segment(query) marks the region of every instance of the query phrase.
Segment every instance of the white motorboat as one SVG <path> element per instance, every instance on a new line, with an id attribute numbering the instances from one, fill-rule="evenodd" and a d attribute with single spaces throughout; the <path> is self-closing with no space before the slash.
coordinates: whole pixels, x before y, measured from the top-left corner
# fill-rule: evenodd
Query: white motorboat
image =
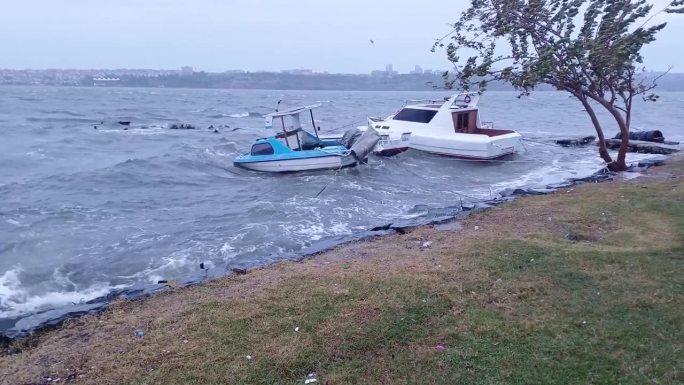
<path id="1" fill-rule="evenodd" d="M 522 136 L 515 131 L 483 126 L 480 120 L 478 105 L 480 93 L 462 93 L 440 100 L 411 100 L 396 114 L 385 119 L 369 118 L 368 127 L 374 128 L 382 138 L 373 152 L 378 155 L 394 155 L 410 148 L 431 153 L 469 159 L 484 160 L 494 159 L 523 151 Z"/>

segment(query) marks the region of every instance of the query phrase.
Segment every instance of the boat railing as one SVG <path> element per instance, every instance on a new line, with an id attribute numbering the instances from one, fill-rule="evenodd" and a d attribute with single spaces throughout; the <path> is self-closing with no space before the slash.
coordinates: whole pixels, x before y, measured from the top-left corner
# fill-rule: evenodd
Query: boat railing
<path id="1" fill-rule="evenodd" d="M 447 98 L 439 99 L 415 99 L 405 100 L 405 105 L 412 104 L 425 103 L 438 104 L 442 105 L 443 104 L 449 100 L 448 96 Z"/>
<path id="2" fill-rule="evenodd" d="M 481 128 L 489 129 L 493 129 L 494 127 L 494 122 L 492 121 L 484 121 L 481 123 L 482 127 Z"/>

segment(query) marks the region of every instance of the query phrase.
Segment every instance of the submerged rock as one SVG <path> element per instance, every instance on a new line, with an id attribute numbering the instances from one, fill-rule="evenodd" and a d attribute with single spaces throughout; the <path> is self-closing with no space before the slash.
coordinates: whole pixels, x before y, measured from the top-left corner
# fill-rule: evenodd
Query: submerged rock
<path id="1" fill-rule="evenodd" d="M 194 130 L 197 128 L 193 125 L 188 123 L 174 123 L 169 126 L 169 129 L 180 130 Z"/>
<path id="2" fill-rule="evenodd" d="M 676 146 L 658 143 L 641 141 L 634 140 L 630 140 L 628 146 L 628 152 L 643 153 L 651 154 L 668 155 L 679 152 L 681 150 Z M 621 144 L 621 139 L 606 139 L 606 146 L 612 150 L 616 150 L 620 148 Z"/>
<path id="3" fill-rule="evenodd" d="M 564 147 L 573 147 L 585 146 L 592 143 L 596 140 L 596 136 L 588 136 L 584 137 L 564 139 L 560 139 L 553 141 L 557 144 Z"/>

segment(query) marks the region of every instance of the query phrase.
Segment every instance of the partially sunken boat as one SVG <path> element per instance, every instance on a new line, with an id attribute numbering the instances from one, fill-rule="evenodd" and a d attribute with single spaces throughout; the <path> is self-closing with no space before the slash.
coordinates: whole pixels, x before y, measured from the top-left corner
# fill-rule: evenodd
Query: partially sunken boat
<path id="1" fill-rule="evenodd" d="M 257 139 L 247 154 L 240 155 L 233 160 L 235 166 L 256 171 L 275 172 L 287 172 L 330 169 L 338 169 L 355 166 L 370 154 L 380 138 L 374 130 L 368 130 L 362 134 L 355 129 L 337 140 L 323 139 L 319 137 L 313 113 L 313 109 L 321 105 L 315 104 L 266 115 L 266 128 L 273 128 L 274 120 L 281 126 L 281 130 L 274 136 Z M 303 128 L 301 122 L 301 114 L 310 115 L 312 126 L 312 133 Z"/>
<path id="2" fill-rule="evenodd" d="M 390 156 L 405 151 L 410 148 L 430 153 L 468 159 L 489 160 L 520 152 L 524 149 L 521 135 L 515 131 L 482 126 L 477 105 L 480 97 L 480 93 L 461 93 L 439 100 L 412 100 L 394 115 L 385 119 L 369 118 L 368 127 L 377 130 L 381 138 L 374 152 L 378 155 Z"/>

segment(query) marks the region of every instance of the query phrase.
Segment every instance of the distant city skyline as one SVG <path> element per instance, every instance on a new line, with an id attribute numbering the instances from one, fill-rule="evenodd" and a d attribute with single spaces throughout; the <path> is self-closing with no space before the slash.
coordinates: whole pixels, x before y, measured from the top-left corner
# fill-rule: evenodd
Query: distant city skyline
<path id="1" fill-rule="evenodd" d="M 199 0 L 192 2 L 168 0 L 120 0 L 116 2 L 26 0 L 19 2 L 7 2 L 0 13 L 0 68 L 15 69 L 47 69 L 56 68 L 79 69 L 177 69 L 185 65 L 209 72 L 222 72 L 233 69 L 276 72 L 288 69 L 310 69 L 316 72 L 345 73 L 369 73 L 375 70 L 382 71 L 387 63 L 392 63 L 395 71 L 407 74 L 418 64 L 423 68 L 446 69 L 451 67 L 443 51 L 430 52 L 432 42 L 449 32 L 449 23 L 454 21 L 468 3 L 442 0 L 428 0 L 421 3 L 419 8 L 388 1 L 334 0 L 325 1 L 305 0 L 282 2 L 271 0 L 256 0 L 236 3 L 217 0 Z M 660 14 L 651 23 L 667 21 L 669 26 L 658 35 L 658 39 L 644 49 L 645 67 L 661 72 L 671 66 L 675 72 L 684 72 L 684 57 L 677 54 L 682 48 L 681 38 L 684 34 L 684 16 Z M 651 0 L 657 8 L 663 8 L 669 0 Z"/>
<path id="2" fill-rule="evenodd" d="M 362 75 L 387 75 L 412 74 L 441 74 L 447 69 L 438 69 L 424 68 L 418 64 L 415 65 L 409 70 L 401 72 L 394 69 L 394 64 L 386 64 L 383 69 L 377 69 L 362 73 L 337 72 L 325 71 L 317 71 L 310 68 L 289 68 L 273 70 L 259 70 L 253 71 L 236 68 L 227 69 L 223 71 L 208 71 L 188 65 L 182 66 L 176 69 L 170 68 L 16 68 L 0 68 L 0 71 L 27 72 L 50 72 L 48 71 L 65 72 L 71 71 L 101 73 L 108 71 L 113 73 L 128 74 L 139 74 L 147 72 L 151 74 L 168 74 L 175 73 L 183 75 L 190 75 L 194 73 L 203 72 L 218 74 L 260 73 L 274 73 L 299 75 L 316 74 L 339 74 Z"/>

